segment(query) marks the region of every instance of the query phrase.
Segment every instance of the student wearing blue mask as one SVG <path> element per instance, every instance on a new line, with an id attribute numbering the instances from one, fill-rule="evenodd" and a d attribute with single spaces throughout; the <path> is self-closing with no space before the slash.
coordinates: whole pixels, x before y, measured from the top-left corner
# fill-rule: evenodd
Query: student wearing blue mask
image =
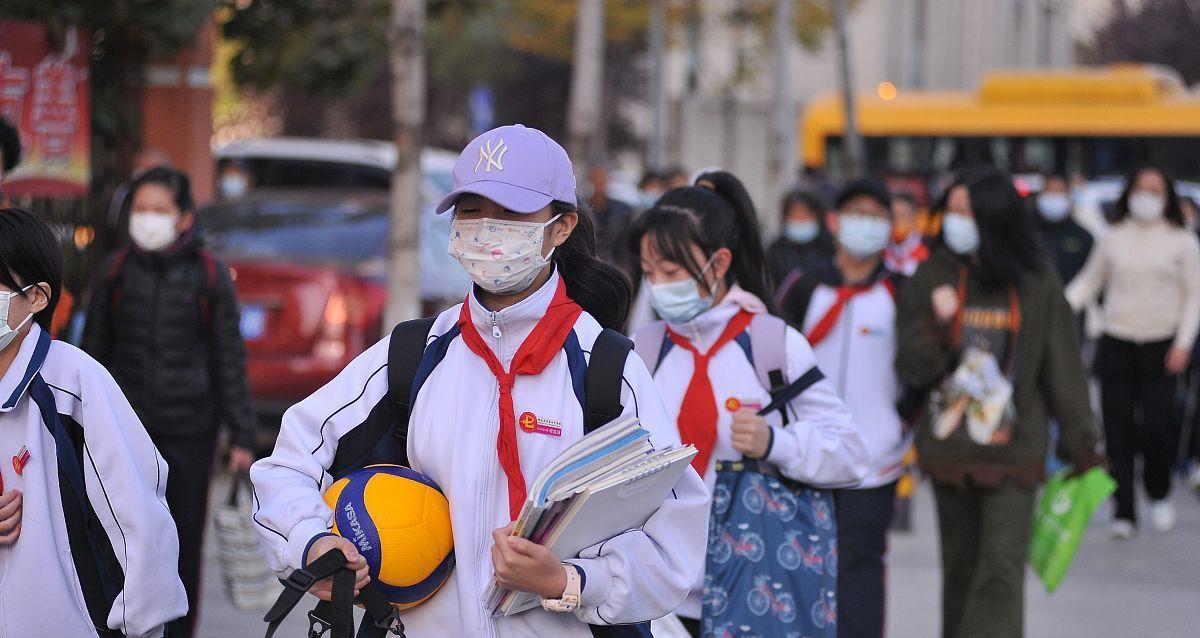
<path id="1" fill-rule="evenodd" d="M 819 196 L 811 192 L 795 190 L 784 195 L 780 208 L 783 225 L 782 234 L 768 247 L 767 262 L 772 285 L 776 285 L 781 292 L 803 273 L 831 263 L 834 252 L 833 240 L 825 226 L 826 205 Z"/>
<path id="2" fill-rule="evenodd" d="M 904 472 L 903 457 L 911 441 L 898 409 L 903 392 L 893 366 L 896 349 L 896 292 L 900 278 L 883 264 L 883 254 L 892 236 L 892 201 L 886 186 L 875 179 L 862 179 L 849 183 L 839 195 L 827 222 L 837 239 L 837 252 L 832 265 L 806 273 L 789 291 L 781 303 L 782 316 L 802 331 L 813 347 L 819 367 L 830 379 L 849 409 L 871 455 L 871 472 L 857 488 L 836 491 L 839 552 L 838 600 L 842 608 L 856 611 L 840 617 L 837 635 L 849 638 L 884 635 L 885 563 L 888 530 L 894 513 L 897 482 Z"/>
<path id="3" fill-rule="evenodd" d="M 746 190 L 733 174 L 717 171 L 701 175 L 694 186 L 669 191 L 633 225 L 630 244 L 639 254 L 639 272 L 649 290 L 650 303 L 663 320 L 642 328 L 633 336 L 637 350 L 646 362 L 682 440 L 700 449 L 692 464 L 714 491 L 713 516 L 745 506 L 741 492 L 720 497 L 719 475 L 743 460 L 754 460 L 769 470 L 805 486 L 791 498 L 815 499 L 827 514 L 834 509 L 828 488 L 857 485 L 868 473 L 870 456 L 848 410 L 829 379 L 824 378 L 807 339 L 773 315 L 755 211 Z M 706 595 L 702 577 L 677 613 L 694 635 L 700 635 L 702 612 L 706 623 L 721 613 Z M 782 386 L 793 386 L 806 377 L 819 379 L 766 415 L 758 415 Z M 825 528 L 804 529 L 804 537 L 820 534 L 820 542 L 804 549 L 817 556 L 837 538 L 830 520 Z M 819 602 L 800 588 L 779 590 L 791 597 L 799 610 L 810 610 Z M 805 635 L 832 636 L 833 626 L 805 627 L 809 614 L 803 612 L 793 629 L 807 630 Z M 752 544 L 733 550 L 753 562 L 760 553 Z M 729 586 L 728 601 L 746 600 L 747 593 Z M 753 627 L 761 635 L 782 635 L 782 627 Z M 702 539 L 710 533 L 705 525 L 691 531 Z M 762 548 L 773 561 L 778 545 Z M 772 498 L 790 499 L 781 493 Z"/>

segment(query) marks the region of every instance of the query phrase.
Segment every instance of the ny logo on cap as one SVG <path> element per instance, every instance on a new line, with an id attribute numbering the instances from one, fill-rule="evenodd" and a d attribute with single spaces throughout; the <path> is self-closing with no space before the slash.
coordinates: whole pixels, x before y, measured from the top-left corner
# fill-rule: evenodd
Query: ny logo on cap
<path id="1" fill-rule="evenodd" d="M 482 165 L 485 173 L 490 173 L 494 166 L 499 172 L 504 170 L 502 162 L 504 154 L 510 149 L 500 137 L 493 146 L 493 140 L 487 140 L 484 144 L 479 147 L 479 158 L 473 172 L 478 173 Z"/>

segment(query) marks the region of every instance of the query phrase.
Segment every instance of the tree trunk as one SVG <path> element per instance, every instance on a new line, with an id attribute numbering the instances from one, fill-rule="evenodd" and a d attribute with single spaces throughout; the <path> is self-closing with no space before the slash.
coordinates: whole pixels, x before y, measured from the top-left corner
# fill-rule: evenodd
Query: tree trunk
<path id="1" fill-rule="evenodd" d="M 388 300 L 384 319 L 385 330 L 400 321 L 416 317 L 421 314 L 419 265 L 420 165 L 424 119 L 425 83 L 424 38 L 425 0 L 392 0 L 393 14 L 389 33 L 391 58 L 393 127 L 397 156 L 391 186 L 389 239 Z"/>
<path id="2" fill-rule="evenodd" d="M 666 0 L 651 0 L 649 35 L 649 53 L 651 61 L 650 86 L 650 96 L 652 104 L 652 118 L 648 154 L 648 167 L 655 171 L 665 170 L 666 159 L 666 95 L 664 83 L 665 52 L 667 31 Z"/>
<path id="3" fill-rule="evenodd" d="M 797 180 L 797 154 L 798 124 L 792 74 L 791 54 L 793 39 L 793 10 L 794 0 L 776 0 L 774 32 L 776 88 L 770 151 L 769 180 L 772 196 L 777 199 Z M 777 215 L 768 215 L 763 219 L 765 228 L 773 234 L 776 230 Z"/>
<path id="4" fill-rule="evenodd" d="M 577 181 L 583 180 L 592 162 L 597 159 L 599 149 L 595 148 L 595 134 L 600 124 L 598 120 L 602 107 L 601 95 L 603 78 L 604 34 L 604 0 L 579 0 L 572 79 L 568 109 L 568 150 L 574 163 Z"/>
<path id="5" fill-rule="evenodd" d="M 862 140 L 857 125 L 853 83 L 846 20 L 845 0 L 833 0 L 837 33 L 843 100 L 843 105 L 845 112 L 845 130 L 843 139 L 847 168 L 847 173 L 850 178 L 859 177 L 864 169 Z"/>

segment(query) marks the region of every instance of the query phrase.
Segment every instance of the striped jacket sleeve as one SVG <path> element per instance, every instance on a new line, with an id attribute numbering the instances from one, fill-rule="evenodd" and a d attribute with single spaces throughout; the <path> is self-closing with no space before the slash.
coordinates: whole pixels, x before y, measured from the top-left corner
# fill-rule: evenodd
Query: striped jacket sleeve
<path id="1" fill-rule="evenodd" d="M 304 554 L 312 538 L 332 528 L 332 511 L 323 501 L 322 494 L 333 481 L 327 469 L 332 465 L 339 437 L 365 422 L 377 403 L 386 400 L 388 387 L 387 363 L 389 335 L 357 357 L 331 381 L 285 413 L 276 445 L 271 455 L 255 463 L 250 472 L 254 491 L 254 522 L 266 549 L 270 566 L 281 576 L 304 565 Z"/>

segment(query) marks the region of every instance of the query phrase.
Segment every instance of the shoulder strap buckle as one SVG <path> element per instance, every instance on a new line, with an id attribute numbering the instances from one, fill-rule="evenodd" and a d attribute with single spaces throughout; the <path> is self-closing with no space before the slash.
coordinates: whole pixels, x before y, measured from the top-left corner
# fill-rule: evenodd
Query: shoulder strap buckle
<path id="1" fill-rule="evenodd" d="M 317 579 L 313 574 L 305 569 L 294 569 L 283 582 L 284 586 L 302 593 L 307 592 L 316 581 Z"/>

